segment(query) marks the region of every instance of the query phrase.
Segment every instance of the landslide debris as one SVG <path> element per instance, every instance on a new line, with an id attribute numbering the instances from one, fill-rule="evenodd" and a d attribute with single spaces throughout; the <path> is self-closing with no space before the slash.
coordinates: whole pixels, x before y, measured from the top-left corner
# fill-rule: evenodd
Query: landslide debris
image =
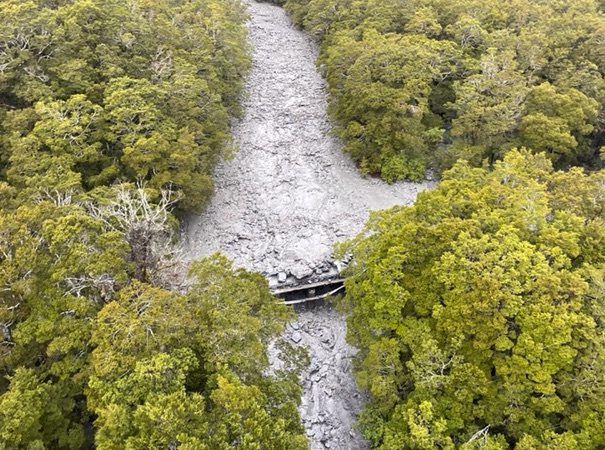
<path id="1" fill-rule="evenodd" d="M 418 192 L 431 187 L 432 182 L 387 184 L 379 180 L 360 176 L 355 166 L 341 150 L 341 143 L 329 133 L 331 126 L 326 115 L 326 85 L 313 64 L 317 55 L 317 46 L 306 36 L 292 27 L 283 9 L 270 4 L 250 2 L 249 42 L 254 49 L 253 68 L 247 79 L 243 117 L 232 125 L 235 151 L 232 158 L 219 165 L 215 171 L 216 193 L 205 214 L 188 219 L 184 243 L 188 260 L 194 260 L 220 251 L 234 261 L 235 265 L 285 281 L 331 270 L 333 244 L 360 233 L 370 211 L 413 202 Z M 368 447 L 353 427 L 364 398 L 357 389 L 351 370 L 351 361 L 356 351 L 345 342 L 346 321 L 329 306 L 324 304 L 299 311 L 299 319 L 287 327 L 286 336 L 293 344 L 306 346 L 312 363 L 300 379 L 304 389 L 301 408 L 301 416 L 311 442 L 311 449 L 361 450 Z"/>

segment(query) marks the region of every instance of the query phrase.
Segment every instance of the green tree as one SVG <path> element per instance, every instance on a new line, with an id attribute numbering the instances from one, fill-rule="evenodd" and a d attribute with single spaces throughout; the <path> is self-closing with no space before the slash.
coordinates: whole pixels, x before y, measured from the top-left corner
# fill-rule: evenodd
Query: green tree
<path id="1" fill-rule="evenodd" d="M 18 368 L 11 380 L 10 390 L 0 397 L 0 449 L 6 450 L 10 448 L 15 449 L 41 450 L 45 449 L 42 431 L 42 418 L 45 406 L 50 399 L 46 391 L 46 385 L 40 384 L 32 370 Z"/>
<path id="2" fill-rule="evenodd" d="M 373 217 L 365 233 L 344 247 L 355 255 L 344 301 L 350 305 L 349 340 L 360 348 L 356 371 L 359 384 L 372 395 L 360 421 L 375 449 L 458 448 L 530 449 L 537 442 L 557 442 L 564 448 L 596 449 L 603 445 L 605 437 L 598 422 L 604 414 L 601 383 L 604 371 L 603 334 L 600 320 L 604 293 L 602 280 L 605 228 L 602 217 L 604 198 L 599 192 L 603 174 L 587 176 L 578 170 L 562 173 L 554 172 L 547 157 L 514 150 L 492 170 L 472 169 L 465 163 L 456 164 L 435 190 L 421 195 L 414 207 L 397 208 Z"/>
<path id="3" fill-rule="evenodd" d="M 240 2 L 199 0 L 184 3 L 177 0 L 142 1 L 127 5 L 116 0 L 53 2 L 4 2 L 3 9 L 6 19 L 0 38 L 0 175 L 21 190 L 26 198 L 38 195 L 56 185 L 81 191 L 119 181 L 144 182 L 157 189 L 171 187 L 181 192 L 179 207 L 183 210 L 201 209 L 212 193 L 211 173 L 228 139 L 228 121 L 240 111 L 239 101 L 244 75 L 250 64 L 244 26 L 245 12 Z"/>
<path id="4" fill-rule="evenodd" d="M 109 301 L 115 293 L 127 280 L 127 266 L 124 261 L 126 247 L 118 233 L 103 231 L 100 222 L 88 216 L 82 207 L 70 204 L 70 197 L 57 194 L 53 201 L 42 201 L 33 206 L 23 205 L 13 212 L 0 210 L 1 235 L 0 280 L 2 291 L 0 298 L 0 373 L 5 376 L 22 369 L 40 381 L 44 380 L 44 408 L 38 421 L 43 443 L 47 448 L 79 449 L 84 443 L 83 426 L 87 419 L 82 394 L 86 379 L 85 373 L 90 350 L 91 322 L 105 301 Z M 18 378 L 11 378 L 8 392 L 3 382 L 1 398 L 10 399 L 10 389 L 18 388 Z M 26 449 L 29 442 L 24 441 L 23 445 Z"/>
<path id="5" fill-rule="evenodd" d="M 556 88 L 548 83 L 544 83 L 531 89 L 524 106 L 525 114 L 519 126 L 521 138 L 524 144 L 536 151 L 546 151 L 555 162 L 561 158 L 573 161 L 575 156 L 587 151 L 587 141 L 585 137 L 594 130 L 594 125 L 597 121 L 598 103 L 575 89 L 571 89 L 566 92 L 557 92 Z"/>
<path id="6" fill-rule="evenodd" d="M 266 280 L 260 275 L 232 269 L 225 257 L 215 256 L 192 265 L 193 285 L 186 295 L 135 282 L 120 291 L 115 301 L 109 303 L 98 313 L 92 338 L 95 348 L 91 356 L 91 375 L 88 382 L 87 405 L 98 417 L 95 423 L 97 448 L 147 448 L 158 445 L 200 449 L 233 446 L 244 449 L 263 448 L 305 448 L 306 441 L 297 410 L 301 390 L 296 384 L 297 369 L 268 376 L 267 345 L 277 338 L 289 316 L 288 310 L 269 293 Z"/>
<path id="7" fill-rule="evenodd" d="M 452 146 L 453 158 L 445 166 L 452 163 L 460 156 L 477 165 L 486 157 L 494 158 L 502 153 L 502 149 L 514 137 L 522 115 L 522 106 L 528 92 L 527 79 L 519 73 L 513 52 L 508 51 L 500 52 L 490 47 L 480 63 L 480 73 L 454 83 L 456 101 L 452 106 L 456 112 L 456 117 L 452 122 L 451 135 L 461 139 Z"/>
<path id="8" fill-rule="evenodd" d="M 547 0 L 538 2 L 479 0 L 380 1 L 376 0 L 288 0 L 285 5 L 295 23 L 317 38 L 321 45 L 320 63 L 325 65 L 331 99 L 330 112 L 345 142 L 345 147 L 359 164 L 362 172 L 380 173 L 387 182 L 417 174 L 417 167 L 429 164 L 442 170 L 449 168 L 460 158 L 478 166 L 486 157 L 492 162 L 513 148 L 524 144 L 550 153 L 559 165 L 601 165 L 598 155 L 603 139 L 603 121 L 594 119 L 603 114 L 600 107 L 605 101 L 605 83 L 602 76 L 605 60 L 600 43 L 605 35 L 605 22 L 596 0 Z M 556 104 L 572 101 L 571 114 L 541 112 L 543 106 L 525 105 L 528 93 L 538 97 L 543 84 L 556 90 Z M 420 112 L 415 115 L 405 111 L 406 105 Z M 446 78 L 434 77 L 436 67 Z"/>
<path id="9" fill-rule="evenodd" d="M 429 144 L 422 136 L 426 130 L 424 119 L 430 112 L 428 101 L 433 86 L 453 76 L 462 69 L 462 56 L 457 47 L 451 43 L 432 40 L 422 35 L 399 36 L 395 35 L 382 36 L 372 29 L 363 34 L 363 39 L 359 42 L 344 32 L 334 38 L 332 47 L 327 50 L 325 59 L 328 65 L 327 78 L 334 96 L 331 108 L 339 123 L 338 132 L 345 141 L 345 148 L 359 164 L 364 173 L 380 173 L 389 181 L 406 178 L 421 179 L 424 175 L 425 162 L 428 158 Z M 420 75 L 419 66 L 425 67 Z"/>

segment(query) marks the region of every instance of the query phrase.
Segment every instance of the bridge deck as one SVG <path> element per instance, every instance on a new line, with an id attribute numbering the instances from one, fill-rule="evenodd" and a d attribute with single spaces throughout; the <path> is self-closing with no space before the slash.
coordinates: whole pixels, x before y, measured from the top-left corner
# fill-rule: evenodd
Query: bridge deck
<path id="1" fill-rule="evenodd" d="M 273 289 L 272 293 L 276 296 L 283 299 L 283 304 L 290 305 L 298 304 L 323 299 L 328 296 L 336 294 L 344 289 L 344 278 L 331 278 L 326 280 L 321 280 L 309 283 L 285 287 L 278 289 Z"/>
<path id="2" fill-rule="evenodd" d="M 327 293 L 311 297 L 295 300 L 285 301 L 281 302 L 286 305 L 292 305 L 304 303 L 317 300 L 320 300 L 332 295 L 333 295 L 342 290 L 344 290 L 344 285 L 341 286 Z"/>
<path id="3" fill-rule="evenodd" d="M 291 286 L 287 286 L 280 289 L 272 289 L 272 293 L 277 296 L 285 294 L 302 290 L 306 290 L 313 289 L 319 287 L 329 286 L 335 284 L 341 284 L 344 282 L 344 278 L 331 278 L 327 280 L 322 280 L 315 282 Z"/>

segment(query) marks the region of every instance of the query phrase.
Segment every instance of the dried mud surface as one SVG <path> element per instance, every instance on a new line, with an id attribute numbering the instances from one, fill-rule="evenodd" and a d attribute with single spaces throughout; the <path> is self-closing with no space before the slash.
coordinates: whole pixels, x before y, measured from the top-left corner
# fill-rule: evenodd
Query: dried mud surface
<path id="1" fill-rule="evenodd" d="M 234 261 L 234 265 L 269 275 L 280 272 L 300 279 L 320 270 L 331 258 L 334 243 L 354 236 L 361 231 L 370 211 L 413 202 L 418 192 L 431 187 L 433 183 L 398 183 L 389 185 L 379 180 L 362 177 L 348 157 L 342 153 L 339 141 L 329 134 L 331 126 L 327 118 L 325 83 L 314 67 L 318 49 L 307 36 L 293 28 L 284 10 L 271 4 L 250 2 L 249 40 L 255 51 L 252 70 L 247 79 L 243 117 L 233 124 L 232 130 L 238 150 L 231 159 L 219 165 L 215 171 L 216 194 L 205 213 L 189 219 L 184 234 L 186 260 L 194 260 L 220 251 Z M 322 305 L 299 311 L 299 319 L 287 327 L 286 336 L 298 345 L 307 346 L 312 363 L 301 379 L 304 389 L 300 411 L 309 437 L 311 450 L 325 449 L 359 450 L 368 448 L 353 427 L 364 397 L 357 390 L 351 371 L 351 362 L 355 352 L 345 341 L 346 321 L 329 306 Z"/>
<path id="2" fill-rule="evenodd" d="M 216 193 L 205 214 L 189 219 L 186 235 L 189 257 L 194 260 L 220 250 L 239 266 L 266 274 L 285 271 L 302 278 L 331 257 L 334 243 L 354 236 L 362 229 L 370 210 L 385 209 L 397 204 L 412 204 L 418 191 L 428 188 L 431 183 L 400 183 L 389 185 L 379 180 L 361 177 L 348 156 L 342 153 L 340 142 L 329 134 L 331 126 L 326 115 L 326 94 L 324 81 L 315 68 L 316 46 L 307 36 L 292 27 L 283 9 L 269 4 L 252 2 L 250 6 L 249 39 L 255 50 L 253 68 L 247 79 L 243 116 L 232 128 L 238 150 L 232 159 L 221 164 L 215 171 Z"/>
<path id="3" fill-rule="evenodd" d="M 357 416 L 366 397 L 358 391 L 351 370 L 352 360 L 356 352 L 345 340 L 346 332 L 345 318 L 338 314 L 331 305 L 312 305 L 305 307 L 298 307 L 298 321 L 289 324 L 285 334 L 294 344 L 307 347 L 310 358 L 310 364 L 301 377 L 304 392 L 301 400 L 300 415 L 310 441 L 310 450 L 334 449 L 343 450 L 366 450 L 368 446 L 354 427 Z"/>

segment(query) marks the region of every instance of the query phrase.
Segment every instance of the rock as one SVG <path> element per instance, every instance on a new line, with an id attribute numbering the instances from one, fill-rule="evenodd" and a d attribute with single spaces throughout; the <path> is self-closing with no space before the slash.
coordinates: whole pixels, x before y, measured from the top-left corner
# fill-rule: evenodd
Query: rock
<path id="1" fill-rule="evenodd" d="M 283 260 L 283 261 L 287 262 L 292 263 L 298 260 L 299 258 L 297 254 L 294 251 L 290 250 L 285 250 L 282 254 L 281 256 Z"/>
<path id="2" fill-rule="evenodd" d="M 317 373 L 312 376 L 311 381 L 315 383 L 319 382 L 322 379 L 326 377 L 326 373 Z"/>
<path id="3" fill-rule="evenodd" d="M 294 343 L 298 343 L 302 340 L 302 336 L 300 332 L 296 331 L 291 335 L 291 339 Z"/>
<path id="4" fill-rule="evenodd" d="M 299 280 L 300 280 L 309 276 L 313 274 L 313 270 L 309 269 L 311 268 L 304 264 L 295 264 L 290 271 L 293 276 Z"/>
<path id="5" fill-rule="evenodd" d="M 320 337 L 320 341 L 324 344 L 328 346 L 329 348 L 333 348 L 335 344 L 333 338 L 330 334 L 326 332 L 322 332 L 321 336 Z"/>
<path id="6" fill-rule="evenodd" d="M 287 279 L 287 274 L 284 272 L 279 272 L 277 275 L 277 279 L 279 283 L 284 283 Z"/>
<path id="7" fill-rule="evenodd" d="M 336 268 L 336 269 L 338 272 L 339 273 L 343 270 L 346 265 L 346 264 L 341 261 L 337 260 L 335 262 L 334 260 L 334 265 Z"/>
<path id="8" fill-rule="evenodd" d="M 291 328 L 295 330 L 299 330 L 300 328 L 300 324 L 297 322 L 294 322 L 290 323 Z"/>

